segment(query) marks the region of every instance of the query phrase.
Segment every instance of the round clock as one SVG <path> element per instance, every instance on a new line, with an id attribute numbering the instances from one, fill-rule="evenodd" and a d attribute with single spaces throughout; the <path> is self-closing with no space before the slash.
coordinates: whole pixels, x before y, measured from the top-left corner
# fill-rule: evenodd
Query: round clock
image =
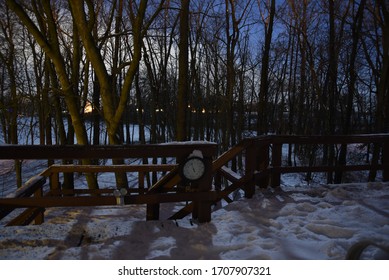
<path id="1" fill-rule="evenodd" d="M 205 165 L 203 158 L 197 156 L 193 156 L 188 158 L 187 158 L 182 165 L 182 169 L 181 171 L 182 175 L 186 180 L 191 181 L 196 181 L 200 179 L 204 176 L 206 168 Z"/>

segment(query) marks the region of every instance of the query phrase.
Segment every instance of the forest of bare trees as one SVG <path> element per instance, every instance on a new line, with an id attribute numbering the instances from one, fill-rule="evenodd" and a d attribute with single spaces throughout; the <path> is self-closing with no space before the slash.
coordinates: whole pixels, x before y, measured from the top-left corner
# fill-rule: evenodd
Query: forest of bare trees
<path id="1" fill-rule="evenodd" d="M 145 127 L 151 127 L 150 143 L 172 140 L 203 139 L 221 142 L 227 146 L 239 140 L 246 129 L 260 133 L 315 134 L 345 134 L 360 132 L 388 132 L 388 113 L 388 5 L 386 1 L 276 1 L 272 0 L 218 1 L 188 0 L 174 1 L 1 1 L 1 82 L 0 119 L 5 143 L 18 143 L 17 124 L 19 116 L 35 117 L 39 125 L 40 144 L 52 144 L 52 133 L 58 134 L 58 144 L 73 143 L 74 139 L 81 144 L 100 144 L 100 122 L 104 122 L 107 132 L 107 143 L 115 144 L 128 142 L 131 132 L 125 133 L 129 123 L 139 123 L 143 136 Z M 95 137 L 91 139 L 86 131 L 86 120 L 94 123 Z M 85 113 L 85 106 L 92 106 L 92 112 Z M 65 123 L 65 116 L 72 120 Z"/>
<path id="2" fill-rule="evenodd" d="M 28 120 L 32 133 L 39 133 L 39 143 L 22 143 L 27 144 L 112 144 L 131 143 L 132 135 L 131 124 L 139 125 L 139 140 L 143 143 L 156 143 L 177 140 L 206 140 L 220 143 L 224 149 L 238 142 L 248 133 L 261 135 L 270 133 L 311 135 L 316 134 L 326 135 L 360 133 L 380 133 L 389 131 L 389 3 L 385 0 L 361 0 L 357 1 L 309 0 L 136 0 L 56 0 L 48 1 L 0 0 L 0 122 L 2 143 L 19 144 L 18 125 L 21 118 Z"/>

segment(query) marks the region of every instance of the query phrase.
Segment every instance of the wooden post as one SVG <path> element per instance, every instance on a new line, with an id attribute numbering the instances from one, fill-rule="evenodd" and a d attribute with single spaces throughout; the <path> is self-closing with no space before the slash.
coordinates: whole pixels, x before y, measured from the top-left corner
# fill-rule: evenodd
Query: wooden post
<path id="1" fill-rule="evenodd" d="M 218 172 L 216 172 L 214 176 L 214 186 L 216 191 L 221 191 L 222 187 L 222 177 L 220 173 Z"/>
<path id="2" fill-rule="evenodd" d="M 273 143 L 272 148 L 272 167 L 274 168 L 280 167 L 282 162 L 282 144 L 280 143 Z M 281 175 L 279 171 L 275 171 L 273 170 L 271 177 L 271 187 L 279 187 L 281 183 Z"/>
<path id="3" fill-rule="evenodd" d="M 383 181 L 385 182 L 389 181 L 389 144 L 387 141 L 383 143 L 382 154 L 382 163 Z"/>
<path id="4" fill-rule="evenodd" d="M 44 213 L 45 209 L 43 208 L 39 208 L 38 211 L 39 211 L 37 215 L 36 216 L 34 221 L 36 225 L 41 225 L 44 221 Z M 43 191 L 42 187 L 39 187 L 34 193 L 34 198 L 41 198 L 43 195 Z"/>
<path id="5" fill-rule="evenodd" d="M 256 167 L 257 154 L 257 150 L 255 145 L 253 141 L 246 149 L 246 154 L 245 158 L 246 162 L 245 167 L 245 178 L 246 182 L 244 192 L 245 190 L 245 197 L 248 198 L 252 198 L 255 193 L 255 187 L 254 174 Z"/>
<path id="6" fill-rule="evenodd" d="M 156 203 L 152 204 L 147 204 L 146 215 L 146 220 L 159 220 L 160 210 L 160 205 L 159 203 Z"/>
<path id="7" fill-rule="evenodd" d="M 193 202 L 194 206 L 193 210 L 192 215 L 193 218 L 198 220 L 199 223 L 211 222 L 211 207 L 212 201 L 208 200 L 201 200 L 203 201 Z M 209 156 L 204 155 L 204 159 L 206 167 L 206 172 L 204 176 L 198 183 L 197 190 L 200 191 L 210 191 L 212 188 L 212 158 Z"/>
<path id="8" fill-rule="evenodd" d="M 143 194 L 145 193 L 145 189 L 144 180 L 145 176 L 144 172 L 139 172 L 138 174 L 139 190 L 139 194 Z"/>
<path id="9" fill-rule="evenodd" d="M 265 170 L 268 169 L 269 165 L 269 149 L 270 145 L 268 142 L 264 142 L 259 144 L 257 150 L 256 149 L 257 166 L 256 170 L 260 172 Z M 256 185 L 257 185 L 261 188 L 267 188 L 269 184 L 269 176 L 267 175 L 265 176 L 264 176 L 258 180 L 256 180 Z"/>
<path id="10" fill-rule="evenodd" d="M 57 172 L 53 172 L 52 174 L 51 172 L 50 179 L 50 190 L 55 191 L 59 191 L 60 189 L 59 177 L 59 173 Z"/>

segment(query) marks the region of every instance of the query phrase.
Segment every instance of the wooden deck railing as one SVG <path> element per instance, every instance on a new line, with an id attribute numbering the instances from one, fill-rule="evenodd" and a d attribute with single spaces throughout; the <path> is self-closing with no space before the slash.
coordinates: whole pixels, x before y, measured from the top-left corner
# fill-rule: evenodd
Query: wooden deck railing
<path id="1" fill-rule="evenodd" d="M 124 159 L 133 158 L 175 158 L 175 164 L 140 164 L 103 166 L 95 165 L 52 165 L 16 192 L 14 196 L 0 199 L 0 220 L 17 208 L 27 208 L 22 214 L 8 223 L 8 225 L 27 224 L 35 220 L 38 224 L 43 222 L 44 209 L 50 207 L 115 205 L 120 204 L 147 204 L 147 219 L 159 219 L 159 211 L 160 203 L 173 202 L 188 202 L 183 208 L 172 215 L 169 219 L 179 219 L 191 213 L 200 222 L 210 221 L 212 205 L 223 199 L 231 203 L 231 193 L 241 188 L 249 199 L 254 195 L 257 187 L 278 187 L 281 183 L 281 174 L 305 172 L 329 172 L 369 170 L 381 170 L 383 181 L 389 181 L 389 134 L 376 134 L 372 135 L 326 136 L 268 136 L 246 139 L 216 158 L 217 144 L 204 142 L 174 143 L 163 145 L 101 146 L 0 146 L 0 159 L 80 159 L 85 158 L 96 159 L 119 158 Z M 373 144 L 380 148 L 379 159 L 377 163 L 372 162 L 358 165 L 354 164 L 348 165 L 340 164 L 290 166 L 283 164 L 282 148 L 284 144 L 300 145 L 347 145 L 356 143 Z M 94 190 L 74 188 L 70 190 L 61 188 L 60 173 L 104 173 L 107 172 L 137 172 L 138 184 L 122 193 L 114 188 L 109 188 Z M 205 176 L 198 182 L 184 183 L 180 174 L 180 163 L 194 150 L 201 150 L 208 167 Z M 245 159 L 244 169 L 237 173 L 229 168 L 229 162 L 239 156 Z M 145 175 L 159 171 L 159 180 L 151 186 L 145 186 Z M 50 185 L 45 184 L 47 177 Z"/>
<path id="2" fill-rule="evenodd" d="M 147 219 L 159 219 L 159 203 L 183 201 L 195 201 L 197 206 L 194 211 L 201 222 L 210 221 L 211 203 L 215 198 L 209 193 L 212 188 L 212 174 L 209 170 L 202 180 L 190 185 L 190 192 L 183 192 L 175 186 L 182 182 L 178 170 L 178 165 L 195 150 L 200 150 L 206 163 L 210 166 L 213 158 L 216 154 L 217 144 L 206 142 L 185 142 L 156 145 L 105 146 L 0 146 L 0 159 L 81 159 L 85 158 L 92 159 L 110 159 L 114 158 L 125 159 L 147 159 L 151 161 L 155 159 L 169 158 L 173 160 L 175 164 L 138 164 L 102 166 L 96 165 L 52 165 L 41 173 L 40 177 L 49 179 L 50 185 L 47 191 L 43 194 L 43 184 L 39 186 L 42 193 L 41 197 L 32 198 L 27 194 L 17 197 L 9 197 L 0 199 L 0 213 L 6 215 L 16 208 L 37 208 L 41 209 L 50 207 L 115 205 L 119 203 L 126 204 L 148 204 Z M 139 173 L 136 187 L 126 189 L 126 195 L 117 194 L 113 181 L 111 187 L 94 190 L 77 188 L 73 189 L 63 189 L 60 180 L 60 173 L 103 173 L 107 172 Z M 146 174 L 160 172 L 160 180 L 148 189 L 145 185 Z M 164 182 L 164 178 L 169 177 L 175 178 L 174 184 L 171 184 L 171 180 Z M 30 190 L 34 186 L 29 185 L 22 188 Z M 165 189 L 169 185 L 170 190 Z"/>
<path id="3" fill-rule="evenodd" d="M 42 176 L 38 175 L 28 180 L 27 182 L 12 195 L 7 198 L 10 199 L 21 199 L 25 198 L 34 197 L 35 199 L 43 197 L 43 186 L 46 182 L 46 178 Z M 6 224 L 10 226 L 15 225 L 25 225 L 29 224 L 33 221 L 35 221 L 35 224 L 39 224 L 43 223 L 44 217 L 44 213 L 45 209 L 42 207 L 33 207 L 25 209 L 26 210 L 10 221 Z M 0 220 L 4 218 L 14 210 L 14 208 L 0 207 Z"/>
<path id="4" fill-rule="evenodd" d="M 281 174 L 288 173 L 317 172 L 331 172 L 354 171 L 360 171 L 365 170 L 367 171 L 382 170 L 382 177 L 384 181 L 389 181 L 389 134 L 375 134 L 373 135 L 357 135 L 335 136 L 269 136 L 267 142 L 262 138 L 256 138 L 257 145 L 261 145 L 261 158 L 260 160 L 262 167 L 257 168 L 257 177 L 263 175 L 262 172 L 270 173 L 270 178 L 263 181 L 270 182 L 271 186 L 275 187 L 280 185 Z M 361 144 L 372 144 L 378 146 L 380 150 L 380 154 L 379 159 L 376 163 L 372 161 L 366 164 L 348 164 L 340 162 L 328 162 L 327 164 L 296 166 L 283 165 L 282 160 L 283 156 L 282 151 L 283 144 L 304 145 L 340 145 Z"/>

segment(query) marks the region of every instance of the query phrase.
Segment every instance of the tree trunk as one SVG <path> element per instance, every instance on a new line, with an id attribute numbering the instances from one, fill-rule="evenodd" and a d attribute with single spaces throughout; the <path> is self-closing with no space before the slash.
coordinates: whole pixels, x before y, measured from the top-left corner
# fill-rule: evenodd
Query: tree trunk
<path id="1" fill-rule="evenodd" d="M 80 109 L 78 105 L 78 98 L 74 92 L 66 68 L 64 59 L 61 53 L 59 40 L 58 39 L 57 29 L 52 8 L 49 2 L 46 1 L 42 2 L 42 8 L 40 11 L 34 10 L 38 19 L 42 17 L 41 13 L 45 13 L 46 21 L 37 21 L 41 28 L 46 33 L 42 33 L 31 19 L 24 9 L 15 1 L 7 0 L 7 4 L 10 9 L 13 10 L 18 17 L 45 52 L 51 60 L 55 68 L 62 90 L 72 122 L 75 132 L 78 144 L 83 145 L 88 145 L 88 140 L 85 127 L 80 114 Z M 88 175 L 87 178 L 89 188 L 93 189 L 98 188 L 96 178 L 92 175 Z M 89 164 L 91 160 L 83 160 L 83 164 Z"/>
<path id="2" fill-rule="evenodd" d="M 189 8 L 190 0 L 181 0 L 180 20 L 179 31 L 180 29 L 179 50 L 179 75 L 178 82 L 177 105 L 177 117 L 176 140 L 179 141 L 184 141 L 188 139 L 187 130 L 187 115 L 186 113 L 188 109 L 188 92 L 189 88 L 188 77 L 188 67 L 189 59 L 188 61 L 189 21 Z"/>
<path id="3" fill-rule="evenodd" d="M 268 21 L 265 20 L 265 42 L 263 51 L 262 55 L 261 76 L 259 96 L 258 112 L 257 131 L 257 135 L 266 134 L 268 131 L 268 122 L 267 99 L 269 87 L 269 79 L 268 74 L 269 70 L 270 50 L 271 46 L 273 29 L 273 25 L 275 13 L 275 0 L 271 0 L 271 4 L 269 13 L 268 17 Z"/>
<path id="4" fill-rule="evenodd" d="M 378 85 L 377 96 L 376 121 L 375 126 L 375 133 L 385 133 L 389 132 L 389 65 L 389 12 L 386 0 L 378 0 L 379 9 L 382 14 L 383 20 L 381 28 L 382 28 L 382 66 L 380 70 L 380 77 Z M 378 164 L 379 156 L 381 149 L 380 145 L 375 144 L 373 149 L 372 162 L 374 165 Z M 369 172 L 369 181 L 374 181 L 376 177 L 377 171 L 374 170 Z"/>
<path id="5" fill-rule="evenodd" d="M 358 47 L 362 25 L 363 19 L 363 13 L 366 0 L 362 0 L 359 5 L 358 10 L 353 22 L 352 27 L 352 48 L 349 61 L 350 61 L 348 72 L 350 76 L 349 79 L 348 86 L 347 105 L 346 110 L 345 123 L 343 129 L 343 134 L 348 135 L 351 129 L 351 120 L 354 106 L 355 84 L 357 79 L 357 75 L 355 67 L 355 61 L 357 57 Z M 346 164 L 347 148 L 347 144 L 342 144 L 341 147 L 338 160 L 338 164 L 342 166 Z M 342 179 L 342 172 L 338 170 L 335 174 L 335 183 L 341 183 Z"/>

